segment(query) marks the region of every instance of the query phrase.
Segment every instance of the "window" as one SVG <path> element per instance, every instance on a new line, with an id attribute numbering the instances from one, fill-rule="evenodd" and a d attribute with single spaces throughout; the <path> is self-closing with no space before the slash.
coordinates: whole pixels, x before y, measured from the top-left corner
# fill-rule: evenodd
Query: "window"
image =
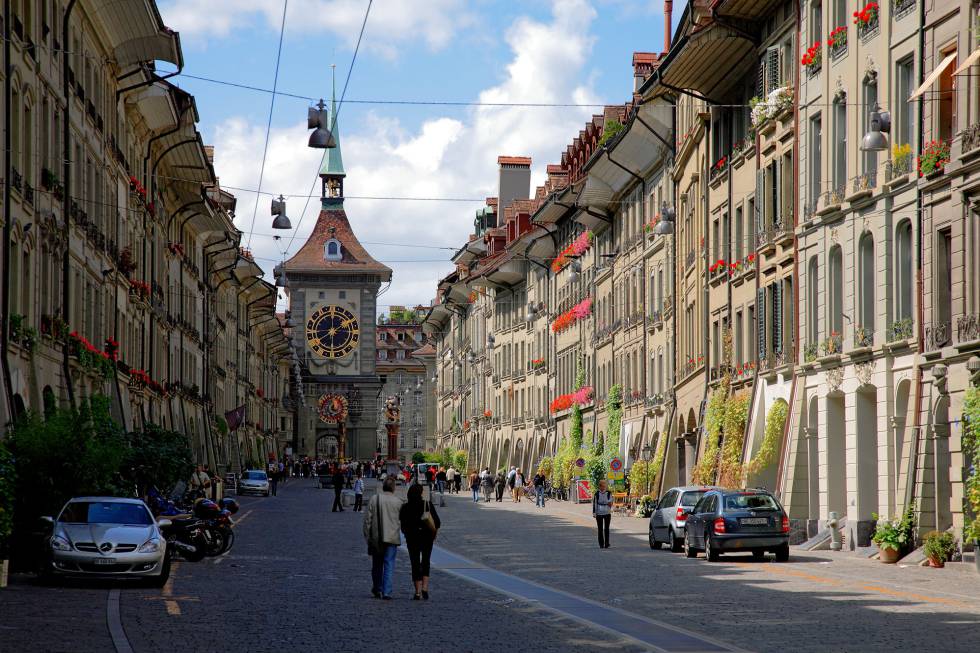
<path id="1" fill-rule="evenodd" d="M 324 258 L 328 260 L 341 260 L 342 256 L 340 243 L 336 239 L 331 239 L 326 243 L 325 248 Z"/>
<path id="2" fill-rule="evenodd" d="M 893 128 L 895 135 L 895 145 L 911 144 L 914 132 L 914 111 L 915 105 L 908 102 L 909 97 L 915 88 L 913 73 L 914 69 L 912 57 L 908 57 L 896 64 L 896 100 L 894 104 L 895 112 L 895 123 Z"/>
<path id="3" fill-rule="evenodd" d="M 808 160 L 809 200 L 814 208 L 821 192 L 822 184 L 822 158 L 821 154 L 822 140 L 822 127 L 821 118 L 819 114 L 811 118 L 809 125 L 808 144 L 809 151 Z"/>
<path id="4" fill-rule="evenodd" d="M 828 300 L 827 304 L 829 313 L 828 318 L 828 325 L 833 332 L 840 334 L 843 328 L 843 271 L 842 250 L 840 246 L 833 246 L 830 251 L 828 258 Z"/>
<path id="5" fill-rule="evenodd" d="M 950 324 L 952 313 L 952 255 L 951 232 L 949 228 L 938 231 L 936 246 L 936 306 L 935 313 L 938 324 Z"/>
<path id="6" fill-rule="evenodd" d="M 850 15 L 848 14 L 847 5 L 848 4 L 846 0 L 834 0 L 834 11 L 833 18 L 834 26 L 843 26 L 847 27 L 849 24 Z"/>
<path id="7" fill-rule="evenodd" d="M 847 178 L 847 165 L 846 161 L 847 151 L 847 109 L 845 99 L 834 102 L 834 129 L 833 140 L 834 163 L 832 172 L 834 188 L 838 190 L 845 188 Z"/>
<path id="8" fill-rule="evenodd" d="M 397 350 L 396 353 L 396 359 L 399 360 L 404 360 L 405 356 L 405 351 L 403 350 Z"/>
<path id="9" fill-rule="evenodd" d="M 899 224 L 896 234 L 896 252 L 897 288 L 895 318 L 899 320 L 912 319 L 912 226 L 910 220 L 905 220 Z"/>
<path id="10" fill-rule="evenodd" d="M 818 261 L 816 255 L 810 258 L 807 270 L 807 324 L 808 344 L 815 346 L 819 339 L 819 294 Z"/>
<path id="11" fill-rule="evenodd" d="M 387 341 L 387 333 L 383 331 L 379 333 L 379 340 L 383 342 Z"/>
<path id="12" fill-rule="evenodd" d="M 952 62 L 944 68 L 939 78 L 937 99 L 938 109 L 938 135 L 940 139 L 947 141 L 951 140 L 956 130 L 956 111 L 955 78 L 952 73 L 957 67 L 957 59 L 954 58 Z M 942 52 L 936 60 L 940 60 L 956 52 L 955 47 Z"/>
<path id="13" fill-rule="evenodd" d="M 859 273 L 860 277 L 859 286 L 859 322 L 858 326 L 864 329 L 866 333 L 873 333 L 875 320 L 875 266 L 874 239 L 870 233 L 865 233 L 859 241 Z"/>
<path id="14" fill-rule="evenodd" d="M 735 219 L 735 231 L 734 254 L 733 256 L 735 260 L 741 260 L 743 251 L 744 244 L 743 209 L 739 206 L 736 210 Z"/>
<path id="15" fill-rule="evenodd" d="M 809 39 L 810 43 L 822 40 L 823 29 L 822 22 L 822 4 L 820 0 L 811 3 L 810 10 Z"/>

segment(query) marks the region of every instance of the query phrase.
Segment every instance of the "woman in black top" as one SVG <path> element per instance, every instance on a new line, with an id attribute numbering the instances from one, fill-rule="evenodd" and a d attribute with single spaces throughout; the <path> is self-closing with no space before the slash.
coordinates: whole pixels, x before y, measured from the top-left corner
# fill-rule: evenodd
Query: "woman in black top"
<path id="1" fill-rule="evenodd" d="M 436 534 L 422 519 L 423 512 L 429 511 L 437 531 L 441 524 L 433 504 L 423 499 L 423 487 L 414 483 L 408 490 L 406 503 L 401 507 L 399 515 L 401 529 L 405 536 L 411 563 L 413 582 L 416 590 L 412 600 L 429 599 L 428 590 L 430 570 L 430 557 Z"/>

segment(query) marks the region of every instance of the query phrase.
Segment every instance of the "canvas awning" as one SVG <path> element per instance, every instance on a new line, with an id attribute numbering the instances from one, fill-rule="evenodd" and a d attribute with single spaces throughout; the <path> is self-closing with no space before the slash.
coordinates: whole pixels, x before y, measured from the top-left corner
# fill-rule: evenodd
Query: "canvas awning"
<path id="1" fill-rule="evenodd" d="M 938 66 L 933 70 L 920 87 L 909 96 L 909 101 L 915 99 L 925 93 L 936 81 L 946 69 L 956 58 L 955 52 L 946 56 Z"/>

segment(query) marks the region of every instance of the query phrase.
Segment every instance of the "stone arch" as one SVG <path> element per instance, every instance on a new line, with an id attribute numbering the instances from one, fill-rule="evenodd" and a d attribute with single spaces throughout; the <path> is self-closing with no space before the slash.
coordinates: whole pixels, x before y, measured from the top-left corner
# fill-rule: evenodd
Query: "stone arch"
<path id="1" fill-rule="evenodd" d="M 523 469 L 525 465 L 524 457 L 525 453 L 525 446 L 523 438 L 518 438 L 514 450 L 513 462 L 511 464 Z"/>
<path id="2" fill-rule="evenodd" d="M 908 466 L 904 461 L 906 453 L 906 442 L 907 424 L 912 382 L 908 379 L 903 379 L 897 384 L 892 422 L 893 437 L 889 443 L 890 459 L 893 463 L 893 470 L 889 470 L 890 483 L 892 487 L 890 512 L 897 512 L 897 507 L 901 504 L 904 493 L 900 487 L 900 481 Z"/>
<path id="3" fill-rule="evenodd" d="M 502 443 L 498 455 L 498 457 L 495 464 L 491 465 L 491 471 L 501 468 L 509 468 L 510 464 L 511 450 L 511 442 L 509 438 L 506 438 Z"/>
<path id="4" fill-rule="evenodd" d="M 855 409 L 855 452 L 856 464 L 855 473 L 856 479 L 855 516 L 858 521 L 873 521 L 872 515 L 879 512 L 878 493 L 878 440 L 877 417 L 877 389 L 870 385 L 863 385 L 854 393 Z M 870 546 L 870 527 L 865 538 L 863 528 L 859 532 L 863 541 L 856 542 L 860 546 Z"/>
<path id="5" fill-rule="evenodd" d="M 26 416 L 27 408 L 23 397 L 20 393 L 16 393 L 13 395 L 12 410 L 12 416 L 14 422 Z"/>
<path id="6" fill-rule="evenodd" d="M 820 471 L 819 402 L 818 397 L 815 395 L 810 398 L 807 413 L 806 422 L 807 468 L 808 516 L 809 520 L 817 520 L 821 519 L 820 508 Z"/>
<path id="7" fill-rule="evenodd" d="M 836 512 L 841 518 L 847 515 L 848 480 L 846 465 L 846 423 L 844 394 L 836 390 L 826 396 L 826 457 L 827 461 L 826 478 L 827 508 L 828 512 Z"/>

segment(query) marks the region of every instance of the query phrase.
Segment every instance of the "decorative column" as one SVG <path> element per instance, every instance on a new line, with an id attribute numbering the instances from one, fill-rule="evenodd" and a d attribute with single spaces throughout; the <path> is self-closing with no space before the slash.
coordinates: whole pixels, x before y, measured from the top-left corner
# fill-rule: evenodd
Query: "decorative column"
<path id="1" fill-rule="evenodd" d="M 387 470 L 389 474 L 397 474 L 399 471 L 398 454 L 398 439 L 400 428 L 400 399 L 396 394 L 388 397 L 385 403 L 385 424 L 388 440 L 387 463 Z"/>
<path id="2" fill-rule="evenodd" d="M 346 458 L 345 452 L 346 436 L 346 421 L 341 421 L 338 425 L 338 432 L 337 436 L 338 448 L 338 462 L 343 462 Z"/>

